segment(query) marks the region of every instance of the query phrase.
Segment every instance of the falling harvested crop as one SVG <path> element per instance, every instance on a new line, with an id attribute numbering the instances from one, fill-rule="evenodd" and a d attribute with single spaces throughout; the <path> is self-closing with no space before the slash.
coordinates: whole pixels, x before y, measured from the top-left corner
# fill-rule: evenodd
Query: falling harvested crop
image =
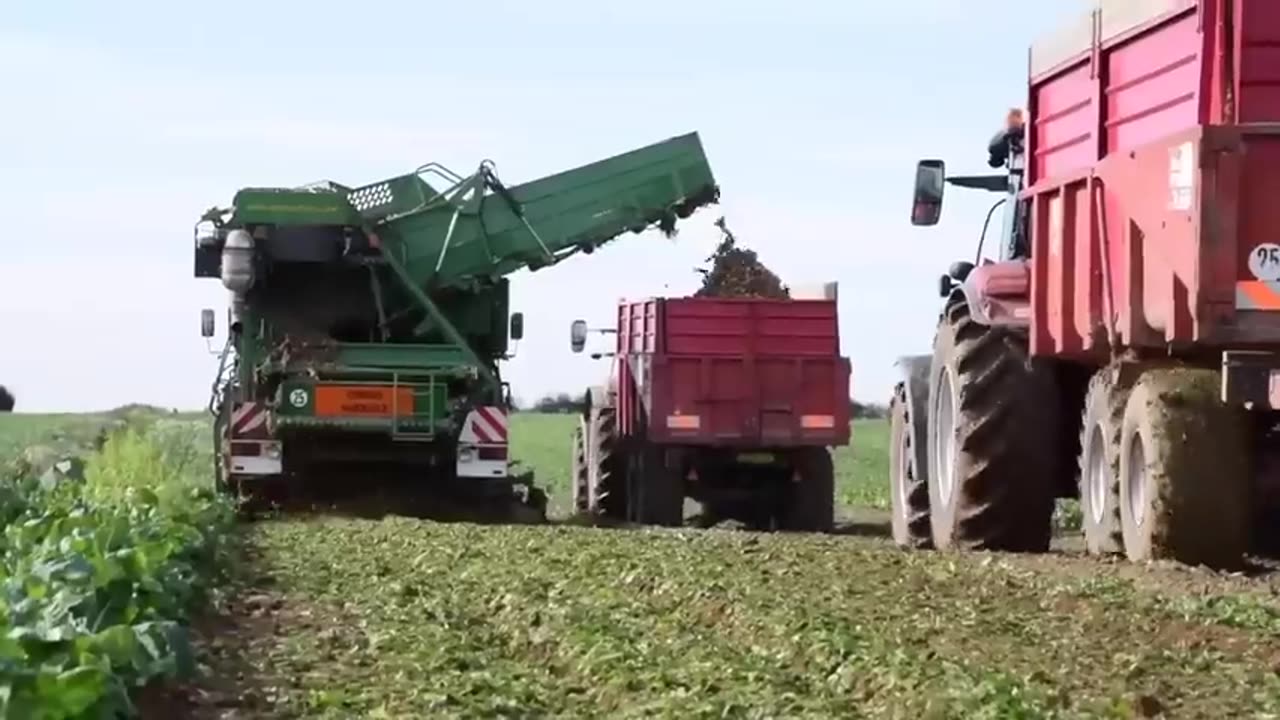
<path id="1" fill-rule="evenodd" d="M 736 238 L 726 225 L 725 219 L 721 217 L 716 222 L 723 236 L 712 255 L 706 260 L 711 263 L 711 268 L 699 268 L 698 272 L 703 275 L 703 285 L 694 297 L 746 297 L 788 299 L 790 294 L 788 289 L 775 274 L 763 264 L 755 251 L 739 246 Z"/>

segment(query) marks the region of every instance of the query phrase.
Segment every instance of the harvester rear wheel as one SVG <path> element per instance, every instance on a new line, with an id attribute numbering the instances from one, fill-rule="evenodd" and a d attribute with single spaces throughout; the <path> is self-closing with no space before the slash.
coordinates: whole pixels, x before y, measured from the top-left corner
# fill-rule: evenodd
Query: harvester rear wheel
<path id="1" fill-rule="evenodd" d="M 1145 371 L 1133 388 L 1126 405 L 1121 432 L 1119 497 L 1125 554 L 1133 562 L 1162 559 L 1223 569 L 1239 567 L 1249 546 L 1250 461 L 1247 424 L 1241 410 L 1224 405 L 1219 399 L 1220 374 L 1212 369 L 1162 368 Z"/>
<path id="2" fill-rule="evenodd" d="M 929 513 L 929 493 L 928 484 L 917 471 L 917 450 L 911 439 L 910 424 L 912 420 L 904 387 L 898 387 L 890 403 L 891 433 L 890 446 L 891 518 L 892 536 L 895 543 L 902 548 L 923 549 L 932 546 Z"/>
<path id="3" fill-rule="evenodd" d="M 683 525 L 684 483 L 678 467 L 668 461 L 667 455 L 662 447 L 640 441 L 627 454 L 627 476 L 628 504 L 632 511 L 632 520 L 638 523 L 663 526 L 678 526 Z"/>
<path id="4" fill-rule="evenodd" d="M 958 300 L 949 305 L 937 333 L 930 376 L 928 435 L 930 515 L 932 536 L 936 548 L 1036 552 L 1048 551 L 1059 457 L 1058 397 L 1053 375 L 1045 368 L 1029 363 L 1026 336 L 1011 330 L 979 324 L 972 319 L 966 301 Z"/>
<path id="5" fill-rule="evenodd" d="M 784 512 L 779 523 L 783 530 L 806 532 L 831 532 L 834 525 L 834 466 L 830 451 L 826 447 L 805 448 L 797 453 L 796 466 L 798 481 L 792 483 Z"/>
<path id="6" fill-rule="evenodd" d="M 213 450 L 214 478 L 215 490 L 222 492 L 228 492 L 230 483 L 228 463 L 228 455 L 229 450 L 227 433 L 228 429 L 229 416 L 227 403 L 225 401 L 219 405 L 213 424 Z"/>
<path id="7" fill-rule="evenodd" d="M 1123 552 L 1119 491 L 1121 432 L 1126 404 L 1132 386 L 1122 380 L 1115 368 L 1104 368 L 1091 377 L 1084 404 L 1078 461 L 1079 471 L 1079 492 L 1086 549 L 1092 555 L 1111 555 Z"/>
<path id="8" fill-rule="evenodd" d="M 623 521 L 627 520 L 626 470 L 625 457 L 620 451 L 615 409 L 607 407 L 594 407 L 590 409 L 587 427 L 588 496 L 587 509 L 590 514 L 601 516 L 612 520 Z"/>
<path id="9" fill-rule="evenodd" d="M 588 510 L 590 494 L 586 447 L 584 436 L 586 435 L 585 422 L 580 421 L 579 426 L 573 432 L 571 475 L 571 506 L 574 513 L 584 513 Z"/>

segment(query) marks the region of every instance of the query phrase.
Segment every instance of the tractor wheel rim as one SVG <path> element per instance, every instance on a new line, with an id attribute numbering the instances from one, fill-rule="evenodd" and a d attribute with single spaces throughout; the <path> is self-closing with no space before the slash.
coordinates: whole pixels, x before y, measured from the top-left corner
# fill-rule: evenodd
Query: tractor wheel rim
<path id="1" fill-rule="evenodd" d="M 1127 488 L 1129 511 L 1135 525 L 1141 526 L 1145 523 L 1146 503 L 1147 470 L 1145 455 L 1145 448 L 1140 434 L 1136 433 L 1130 438 L 1130 451 L 1128 461 Z"/>
<path id="2" fill-rule="evenodd" d="M 1085 466 L 1086 472 L 1086 486 L 1089 515 L 1095 524 L 1101 524 L 1104 518 L 1105 506 L 1111 478 L 1110 467 L 1106 460 L 1105 438 L 1100 424 L 1094 426 L 1090 436 Z"/>
<path id="3" fill-rule="evenodd" d="M 910 444 L 909 428 L 904 426 L 901 439 L 898 444 L 899 455 L 895 470 L 896 475 L 895 479 L 901 504 L 901 509 L 904 516 L 908 514 L 907 508 L 909 491 L 908 484 L 908 475 Z"/>
<path id="4" fill-rule="evenodd" d="M 950 502 L 954 488 L 954 469 L 957 453 L 957 447 L 955 435 L 956 425 L 956 405 L 950 368 L 944 368 L 940 377 L 935 412 L 938 424 L 935 436 L 935 456 L 938 462 L 934 472 L 938 478 L 939 495 L 944 504 Z"/>

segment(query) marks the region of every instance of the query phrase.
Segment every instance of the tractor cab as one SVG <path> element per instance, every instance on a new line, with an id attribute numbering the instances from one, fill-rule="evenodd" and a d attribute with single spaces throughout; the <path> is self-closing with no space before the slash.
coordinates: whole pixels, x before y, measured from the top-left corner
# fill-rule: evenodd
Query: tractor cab
<path id="1" fill-rule="evenodd" d="M 917 162 L 911 224 L 918 226 L 931 226 L 938 223 L 941 213 L 945 186 L 949 184 L 965 188 L 983 190 L 1003 195 L 988 211 L 981 233 L 974 261 L 954 263 L 947 277 L 943 278 L 943 295 L 949 294 L 951 282 L 962 282 L 975 265 L 983 263 L 982 251 L 988 228 L 997 209 L 1004 208 L 998 261 L 1024 260 L 1030 256 L 1026 232 L 1027 202 L 1017 199 L 1023 188 L 1025 155 L 1024 145 L 1025 125 L 1022 110 L 1014 109 L 1007 114 L 1005 125 L 988 143 L 988 166 L 995 168 L 1005 168 L 1005 173 L 947 177 L 944 160 L 927 159 Z"/>

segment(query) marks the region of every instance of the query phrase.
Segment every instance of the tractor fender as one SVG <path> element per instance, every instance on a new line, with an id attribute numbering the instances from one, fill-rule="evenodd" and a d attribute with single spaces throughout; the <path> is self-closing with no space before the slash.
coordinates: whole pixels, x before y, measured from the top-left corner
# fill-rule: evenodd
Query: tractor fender
<path id="1" fill-rule="evenodd" d="M 585 394 L 585 403 L 583 409 L 584 416 L 589 418 L 592 408 L 609 408 L 613 406 L 613 395 L 606 386 L 600 385 L 596 385 L 588 388 Z"/>
<path id="2" fill-rule="evenodd" d="M 962 300 L 968 305 L 970 317 L 973 321 L 985 326 L 1000 326 L 1014 328 L 1025 328 L 1030 326 L 1030 283 L 1029 266 L 1024 260 L 982 264 L 966 274 L 962 282 L 953 284 L 945 304 L 948 308 L 955 303 Z"/>
<path id="3" fill-rule="evenodd" d="M 899 383 L 902 388 L 911 422 L 908 427 L 915 463 L 916 476 L 921 480 L 928 481 L 927 440 L 927 422 L 929 395 L 929 375 L 932 362 L 932 355 L 901 356 L 893 363 L 900 377 Z"/>

